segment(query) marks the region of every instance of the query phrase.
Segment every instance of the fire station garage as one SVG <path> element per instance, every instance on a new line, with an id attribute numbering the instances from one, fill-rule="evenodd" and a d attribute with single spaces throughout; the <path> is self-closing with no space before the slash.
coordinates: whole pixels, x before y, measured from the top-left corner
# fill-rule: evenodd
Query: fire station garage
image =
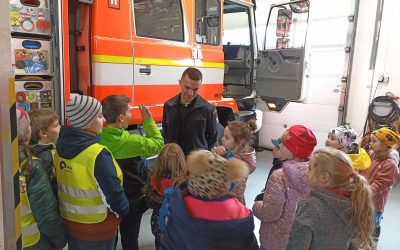
<path id="1" fill-rule="evenodd" d="M 400 2 L 395 0 L 23 0 L 0 0 L 0 202 L 0 249 L 71 249 L 75 250 L 154 249 L 258 249 L 265 250 L 296 249 L 363 249 L 400 250 L 399 226 L 400 222 L 400 75 L 398 59 L 400 55 L 400 34 L 398 30 Z"/>

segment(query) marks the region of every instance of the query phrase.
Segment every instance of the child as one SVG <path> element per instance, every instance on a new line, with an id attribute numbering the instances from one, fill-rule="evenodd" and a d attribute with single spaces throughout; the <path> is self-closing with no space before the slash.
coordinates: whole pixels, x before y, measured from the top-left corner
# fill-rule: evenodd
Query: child
<path id="1" fill-rule="evenodd" d="M 328 133 L 328 137 L 325 143 L 326 147 L 331 147 L 342 151 L 348 154 L 348 155 L 352 160 L 353 164 L 353 168 L 357 170 L 357 171 L 361 171 L 366 169 L 370 167 L 371 162 L 370 158 L 365 150 L 358 145 L 355 141 L 357 137 L 357 134 L 355 130 L 346 125 L 344 126 L 340 126 L 333 129 Z"/>
<path id="2" fill-rule="evenodd" d="M 145 182 L 149 178 L 148 170 L 141 159 L 156 155 L 161 150 L 164 145 L 164 140 L 148 108 L 142 105 L 138 106 L 141 112 L 143 126 L 146 136 L 131 134 L 125 130 L 128 126 L 131 117 L 130 100 L 126 95 L 113 95 L 107 97 L 102 101 L 103 113 L 107 123 L 107 127 L 104 127 L 100 135 L 101 140 L 100 144 L 106 146 L 114 156 L 122 171 L 123 175 L 123 185 L 125 194 L 130 204 L 130 209 L 127 215 L 121 221 L 120 230 L 122 247 L 125 249 L 139 249 L 138 242 L 141 221 L 143 213 L 148 209 L 141 190 Z"/>
<path id="3" fill-rule="evenodd" d="M 351 159 L 341 151 L 331 148 L 327 148 L 316 151 L 310 160 L 307 176 L 307 180 L 312 190 L 308 199 L 300 202 L 296 213 L 296 217 L 293 223 L 288 244 L 287 249 L 349 249 L 353 238 L 356 245 L 363 249 L 370 249 L 372 245 L 373 218 L 374 218 L 373 212 L 372 193 L 365 178 L 353 171 Z"/>
<path id="4" fill-rule="evenodd" d="M 179 177 L 185 176 L 187 171 L 186 166 L 185 158 L 184 154 L 182 150 L 178 145 L 174 143 L 170 143 L 165 145 L 165 146 L 158 155 L 156 167 L 154 169 L 150 178 L 150 182 L 146 183 L 143 189 L 144 194 L 149 207 L 153 209 L 151 220 L 151 228 L 152 232 L 155 237 L 155 245 L 157 250 L 160 240 L 160 230 L 157 224 L 158 219 L 159 215 L 159 210 L 163 202 L 164 196 L 164 191 L 172 185 L 175 180 Z"/>
<path id="5" fill-rule="evenodd" d="M 372 234 L 374 221 L 372 197 L 371 191 L 365 178 L 357 174 L 352 167 L 352 161 L 347 155 L 340 151 L 333 148 L 324 148 L 316 151 L 310 160 L 307 175 L 307 182 L 312 190 L 308 199 L 300 202 L 296 214 L 290 235 L 289 242 L 287 249 L 348 249 L 353 238 L 356 245 L 364 249 L 369 249 L 372 245 Z"/>
<path id="6" fill-rule="evenodd" d="M 306 176 L 308 165 L 308 159 L 317 143 L 316 139 L 312 131 L 301 125 L 294 125 L 284 132 L 280 139 L 271 140 L 275 146 L 273 150 L 273 156 L 281 160 L 286 160 L 283 164 L 282 168 L 274 171 L 267 182 L 265 187 L 264 196 L 258 195 L 253 206 L 254 215 L 261 220 L 260 235 L 261 249 L 274 249 L 276 250 L 285 249 L 288 241 L 291 226 L 294 218 L 296 206 L 298 202 L 308 197 L 309 193 L 309 189 L 306 182 Z"/>
<path id="7" fill-rule="evenodd" d="M 55 152 L 55 148 L 54 144 L 58 138 L 60 129 L 59 121 L 59 117 L 55 111 L 48 109 L 37 109 L 29 111 L 29 114 L 31 121 L 32 134 L 30 142 L 32 146 L 33 155 L 37 157 L 42 160 L 45 169 L 48 176 L 54 192 L 57 198 L 57 185 L 55 177 L 54 166 L 53 160 Z"/>
<path id="8" fill-rule="evenodd" d="M 370 139 L 370 154 L 372 162 L 370 168 L 363 172 L 364 177 L 367 179 L 374 196 L 375 212 L 375 230 L 374 235 L 376 243 L 379 238 L 381 227 L 380 227 L 384 209 L 388 196 L 389 192 L 396 181 L 399 170 L 398 169 L 399 157 L 396 151 L 392 147 L 396 144 L 400 144 L 400 138 L 398 134 L 387 128 L 382 128 L 372 132 Z"/>
<path id="9" fill-rule="evenodd" d="M 159 213 L 159 225 L 162 232 L 160 245 L 159 249 L 186 249 L 190 250 L 205 249 L 226 249 L 235 250 L 244 249 L 253 250 L 258 249 L 257 241 L 253 232 L 254 228 L 253 216 L 250 210 L 243 205 L 238 199 L 229 195 L 231 184 L 243 179 L 248 175 L 248 168 L 244 162 L 235 158 L 227 160 L 208 151 L 202 150 L 192 152 L 187 159 L 188 174 L 183 185 L 174 189 L 170 188 L 165 191 L 164 202 Z"/>
<path id="10" fill-rule="evenodd" d="M 100 249 L 109 250 L 113 249 L 120 218 L 126 215 L 130 207 L 122 187 L 122 173 L 117 163 L 108 149 L 99 144 L 100 139 L 99 135 L 102 129 L 103 123 L 102 108 L 100 103 L 94 98 L 82 95 L 76 95 L 69 100 L 66 109 L 66 116 L 71 126 L 62 126 L 57 144 L 57 152 L 55 156 L 55 163 L 60 209 L 68 235 L 68 245 L 70 249 Z"/>
<path id="11" fill-rule="evenodd" d="M 17 119 L 18 149 L 19 153 L 20 175 L 20 196 L 22 208 L 21 209 L 22 245 L 23 249 L 32 249 L 43 250 L 62 249 L 66 244 L 66 238 L 62 220 L 58 213 L 58 205 L 53 193 L 42 162 L 38 159 L 33 157 L 30 149 L 28 145 L 31 135 L 30 119 L 27 113 L 22 109 L 17 107 L 16 113 Z"/>
<path id="12" fill-rule="evenodd" d="M 256 120 L 251 120 L 246 123 L 239 121 L 232 121 L 228 123 L 224 130 L 224 135 L 222 138 L 222 146 L 212 148 L 212 152 L 217 154 L 228 159 L 232 157 L 235 157 L 246 162 L 249 169 L 250 174 L 255 171 L 256 165 L 256 151 L 250 145 L 253 133 L 256 129 Z M 237 196 L 240 201 L 245 205 L 245 201 L 244 194 L 246 188 L 246 184 L 247 178 L 240 181 L 235 187 L 233 191 Z"/>

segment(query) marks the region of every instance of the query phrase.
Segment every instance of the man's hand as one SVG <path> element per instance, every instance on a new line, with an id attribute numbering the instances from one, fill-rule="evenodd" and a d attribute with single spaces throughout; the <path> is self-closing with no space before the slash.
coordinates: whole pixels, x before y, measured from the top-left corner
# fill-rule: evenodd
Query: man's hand
<path id="1" fill-rule="evenodd" d="M 227 153 L 226 149 L 222 146 L 218 146 L 211 149 L 212 154 L 213 153 L 223 157 L 223 155 L 224 157 Z"/>
<path id="2" fill-rule="evenodd" d="M 148 107 L 142 104 L 140 106 L 139 104 L 140 113 L 141 111 L 142 121 L 144 121 L 152 118 L 152 115 Z"/>

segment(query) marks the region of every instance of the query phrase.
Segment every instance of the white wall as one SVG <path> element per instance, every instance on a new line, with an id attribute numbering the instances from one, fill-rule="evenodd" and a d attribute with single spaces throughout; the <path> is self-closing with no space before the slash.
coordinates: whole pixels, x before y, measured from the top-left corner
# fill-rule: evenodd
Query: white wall
<path id="1" fill-rule="evenodd" d="M 260 144 L 267 147 L 271 147 L 270 139 L 283 131 L 285 125 L 289 126 L 298 123 L 308 126 L 315 131 L 319 141 L 319 147 L 324 144 L 325 131 L 337 121 L 335 106 L 338 99 L 327 90 L 340 87 L 337 74 L 343 69 L 343 64 L 340 64 L 340 51 L 335 49 L 330 53 L 336 57 L 324 62 L 321 58 L 329 56 L 329 52 L 324 48 L 322 53 L 318 53 L 317 47 L 323 44 L 332 31 L 329 24 L 329 18 L 333 15 L 337 17 L 342 15 L 344 20 L 349 13 L 351 1 L 329 1 L 329 5 L 323 0 L 312 0 L 310 22 L 311 33 L 308 40 L 312 57 L 309 58 L 311 75 L 315 73 L 308 82 L 309 87 L 305 104 L 299 103 L 290 103 L 286 109 L 280 114 L 264 111 L 263 128 L 261 132 Z M 382 95 L 389 91 L 396 95 L 400 95 L 400 34 L 399 30 L 400 16 L 397 12 L 400 10 L 400 0 L 385 0 L 375 72 L 369 68 L 374 31 L 376 11 L 378 0 L 360 0 L 360 3 L 352 69 L 346 120 L 357 132 L 361 133 L 366 119 L 369 104 L 373 98 L 373 92 L 377 91 L 374 97 Z M 256 14 L 258 42 L 260 49 L 264 41 L 265 27 L 270 5 L 288 1 L 274 0 L 258 0 Z M 331 45 L 338 45 L 342 43 L 339 30 L 337 35 L 332 36 Z M 382 83 L 378 85 L 378 78 L 382 75 L 390 77 L 389 83 Z M 335 72 L 330 79 L 327 75 L 330 71 Z M 320 73 L 325 73 L 324 79 L 320 77 Z M 320 120 L 315 119 L 316 113 Z M 338 18 L 334 22 L 341 22 Z"/>
<path id="2" fill-rule="evenodd" d="M 375 97 L 382 95 L 389 91 L 396 95 L 400 95 L 400 71 L 399 67 L 400 51 L 400 34 L 399 30 L 400 16 L 397 11 L 400 9 L 400 1 L 396 0 L 385 0 L 377 57 L 375 73 L 369 67 L 374 32 L 375 16 L 377 5 L 377 0 L 371 0 L 367 1 L 361 1 L 360 5 L 359 18 L 357 30 L 354 59 L 353 62 L 352 77 L 349 95 L 348 106 L 347 121 L 360 133 L 364 125 L 368 110 L 369 103 L 373 98 L 373 93 L 376 89 Z M 378 84 L 377 78 L 382 75 L 391 77 L 389 83 L 382 83 L 376 88 Z"/>

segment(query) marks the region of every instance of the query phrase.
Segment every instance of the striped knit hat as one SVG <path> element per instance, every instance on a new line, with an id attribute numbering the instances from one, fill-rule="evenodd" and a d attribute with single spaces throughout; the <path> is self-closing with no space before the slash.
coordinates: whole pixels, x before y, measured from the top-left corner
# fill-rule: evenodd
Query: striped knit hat
<path id="1" fill-rule="evenodd" d="M 70 123 L 72 127 L 79 128 L 83 129 L 88 127 L 92 121 L 102 113 L 102 107 L 100 102 L 96 99 L 92 97 L 83 95 L 76 95 L 70 99 L 67 105 L 66 110 L 66 116 Z"/>

